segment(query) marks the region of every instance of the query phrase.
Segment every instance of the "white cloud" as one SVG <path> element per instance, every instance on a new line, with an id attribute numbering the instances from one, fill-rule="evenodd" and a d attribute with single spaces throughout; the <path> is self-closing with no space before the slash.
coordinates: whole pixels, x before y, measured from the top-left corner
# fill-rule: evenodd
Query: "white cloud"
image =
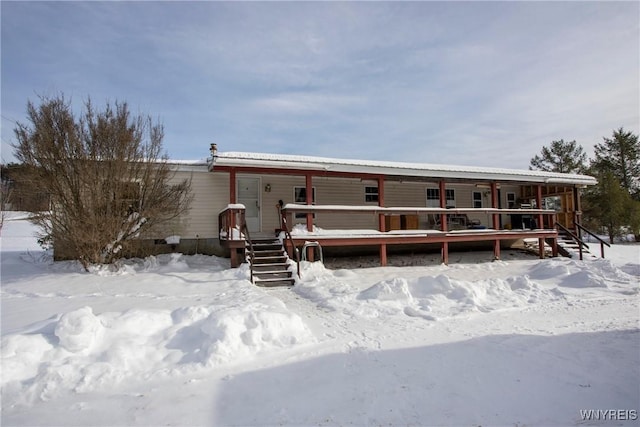
<path id="1" fill-rule="evenodd" d="M 51 89 L 82 99 L 90 94 L 96 101 L 126 99 L 130 105 L 163 120 L 166 130 L 165 144 L 171 156 L 198 158 L 206 154 L 206 145 L 214 139 L 225 149 L 244 149 L 400 160 L 526 167 L 530 158 L 553 139 L 574 139 L 586 146 L 598 142 L 620 125 L 638 133 L 639 32 L 637 3 L 484 2 L 310 3 L 210 2 L 64 3 L 60 8 L 44 3 L 26 4 L 2 2 L 2 105 L 3 111 L 23 111 L 27 98 Z M 3 125 L 3 142 L 8 137 Z"/>

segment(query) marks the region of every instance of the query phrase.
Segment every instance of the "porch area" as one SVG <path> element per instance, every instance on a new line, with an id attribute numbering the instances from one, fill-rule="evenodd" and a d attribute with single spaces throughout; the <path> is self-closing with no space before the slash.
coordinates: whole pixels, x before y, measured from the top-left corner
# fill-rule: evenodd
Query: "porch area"
<path id="1" fill-rule="evenodd" d="M 442 263 L 449 264 L 449 245 L 453 243 L 468 243 L 481 242 L 490 243 L 493 249 L 493 260 L 500 259 L 501 247 L 508 247 L 520 239 L 537 239 L 540 257 L 545 258 L 545 242 L 551 247 L 552 256 L 558 256 L 556 220 L 556 211 L 537 209 L 459 208 L 455 209 L 416 207 L 391 207 L 287 204 L 281 208 L 281 239 L 291 259 L 299 249 L 309 242 L 316 242 L 322 247 L 374 247 L 378 250 L 381 266 L 387 265 L 387 250 L 388 246 L 413 245 L 439 245 Z M 241 232 L 245 227 L 245 209 L 240 205 L 231 205 L 220 214 L 221 238 L 230 250 L 232 266 L 239 266 L 243 261 L 246 236 Z M 320 229 L 314 225 L 314 215 L 318 213 L 337 215 L 348 224 L 350 216 L 373 216 L 378 219 L 379 229 Z M 514 215 L 534 218 L 529 224 L 532 228 L 510 229 L 500 229 L 499 224 L 501 215 Z M 495 228 L 489 228 L 464 220 L 471 214 L 489 215 Z M 421 228 L 420 222 L 414 219 L 425 215 L 436 219 L 437 228 Z M 306 258 L 314 261 L 316 248 L 310 246 Z M 302 215 L 306 218 L 305 224 L 290 225 Z"/>

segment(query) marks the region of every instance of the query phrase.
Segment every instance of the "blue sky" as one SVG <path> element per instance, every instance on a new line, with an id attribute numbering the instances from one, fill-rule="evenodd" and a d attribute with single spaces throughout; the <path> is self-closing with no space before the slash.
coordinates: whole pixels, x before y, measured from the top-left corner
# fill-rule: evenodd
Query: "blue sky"
<path id="1" fill-rule="evenodd" d="M 1 2 L 1 66 L 2 160 L 11 162 L 14 122 L 25 122 L 26 100 L 38 101 L 38 95 L 64 94 L 78 110 L 88 95 L 97 106 L 109 101 L 127 101 L 133 112 L 156 117 L 165 127 L 164 147 L 172 159 L 199 159 L 207 156 L 209 144 L 216 141 L 221 151 L 249 151 L 366 159 L 520 168 L 528 168 L 530 158 L 555 139 L 576 140 L 591 154 L 594 145 L 620 127 L 639 133 L 640 2 L 218 2 Z"/>

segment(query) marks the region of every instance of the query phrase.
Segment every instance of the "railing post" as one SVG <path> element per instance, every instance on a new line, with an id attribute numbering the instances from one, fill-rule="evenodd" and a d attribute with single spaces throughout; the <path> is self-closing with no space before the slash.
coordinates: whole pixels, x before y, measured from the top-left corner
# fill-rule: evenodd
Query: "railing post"
<path id="1" fill-rule="evenodd" d="M 446 184 L 444 180 L 439 181 L 439 201 L 441 209 L 446 209 Z M 449 255 L 449 251 L 448 242 L 444 241 L 441 245 L 441 259 L 443 264 L 448 265 Z M 448 218 L 446 212 L 442 212 L 440 216 L 441 220 L 441 231 L 446 233 L 448 230 L 448 223 L 447 225 Z"/>
<path id="2" fill-rule="evenodd" d="M 492 181 L 490 185 L 491 195 L 491 203 L 493 209 L 498 209 L 499 204 L 497 190 L 497 183 Z M 494 242 L 494 260 L 499 260 L 501 255 L 500 250 L 500 240 L 496 239 Z M 500 227 L 499 225 L 500 223 L 499 215 L 496 211 L 492 215 L 492 225 L 494 230 L 498 231 Z"/>

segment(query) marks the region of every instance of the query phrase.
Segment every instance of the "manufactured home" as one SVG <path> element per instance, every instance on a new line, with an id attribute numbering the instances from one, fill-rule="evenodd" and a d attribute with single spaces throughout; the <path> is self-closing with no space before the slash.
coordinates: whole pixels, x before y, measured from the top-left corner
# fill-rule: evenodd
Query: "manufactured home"
<path id="1" fill-rule="evenodd" d="M 544 256 L 544 242 L 557 254 L 558 229 L 576 230 L 580 223 L 580 189 L 597 183 L 592 176 L 537 171 L 412 163 L 374 161 L 242 152 L 223 152 L 213 143 L 206 162 L 176 164 L 178 178 L 191 177 L 194 196 L 191 210 L 167 235 L 180 235 L 180 242 L 172 248 L 186 253 L 204 253 L 230 256 L 232 267 L 245 261 L 245 251 L 251 240 L 279 237 L 290 250 L 307 244 L 313 247 L 303 255 L 318 257 L 320 249 L 350 251 L 372 248 L 379 254 L 381 264 L 386 265 L 388 251 L 410 246 L 440 249 L 443 263 L 448 263 L 449 250 L 457 246 L 486 246 L 492 248 L 494 258 L 500 259 L 500 250 L 524 239 L 539 241 L 540 256 Z"/>

